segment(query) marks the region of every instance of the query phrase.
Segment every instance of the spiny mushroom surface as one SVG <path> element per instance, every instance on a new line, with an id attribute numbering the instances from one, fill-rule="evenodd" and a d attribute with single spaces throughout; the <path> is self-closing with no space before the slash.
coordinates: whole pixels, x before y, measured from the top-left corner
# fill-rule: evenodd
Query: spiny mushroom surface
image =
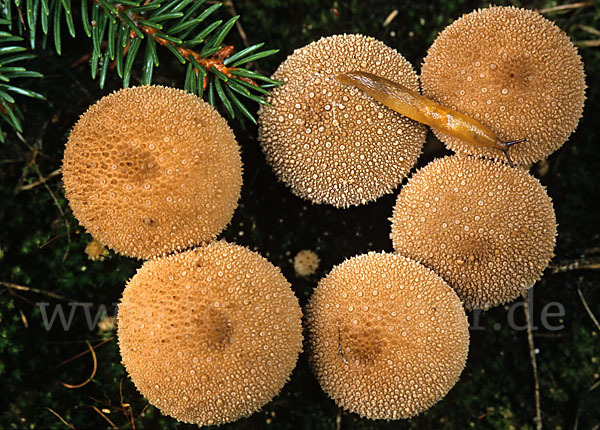
<path id="1" fill-rule="evenodd" d="M 415 164 L 425 140 L 426 130 L 423 126 L 390 110 L 355 88 L 341 84 L 333 79 L 335 75 L 355 70 L 369 71 L 399 82 L 415 91 L 419 89 L 417 76 L 412 67 L 399 53 L 373 38 L 357 35 L 339 35 L 321 39 L 297 50 L 285 60 L 273 76 L 286 82 L 280 87 L 273 89 L 268 99 L 270 106 L 262 106 L 259 112 L 259 139 L 267 159 L 279 179 L 291 188 L 293 193 L 314 203 L 325 203 L 340 207 L 364 204 L 394 190 Z"/>
<path id="2" fill-rule="evenodd" d="M 289 284 L 278 269 L 258 254 L 248 249 L 220 241 L 201 248 L 146 262 L 126 286 L 118 312 L 118 340 L 124 366 L 138 389 L 155 407 L 181 421 L 203 425 L 215 425 L 233 421 L 257 411 L 279 393 L 292 371 L 302 347 L 301 310 Z"/>
<path id="3" fill-rule="evenodd" d="M 514 145 L 510 150 L 511 159 L 521 164 L 538 161 L 561 147 L 575 129 L 582 114 L 585 97 L 585 75 L 582 62 L 576 48 L 564 32 L 537 12 L 513 7 L 490 7 L 464 15 L 441 32 L 430 48 L 422 65 L 421 80 L 424 95 L 442 104 L 474 118 L 491 128 L 501 140 L 509 141 L 527 137 L 527 142 Z M 436 135 L 452 150 L 501 159 L 504 155 L 493 149 L 474 145 L 436 131 Z"/>
<path id="4" fill-rule="evenodd" d="M 144 86 L 119 90 L 101 99 L 84 113 L 72 130 L 66 147 L 62 169 L 66 195 L 77 219 L 96 239 L 122 254 L 145 259 L 213 240 L 229 222 L 237 205 L 242 181 L 242 168 L 239 147 L 231 130 L 224 119 L 208 104 L 197 97 L 177 89 L 158 86 Z"/>
<path id="5" fill-rule="evenodd" d="M 309 334 L 309 357 L 322 388 L 339 406 L 367 418 L 388 420 L 411 417 L 427 409 L 444 397 L 457 381 L 465 365 L 469 342 L 468 322 L 462 304 L 454 291 L 437 275 L 417 262 L 396 254 L 386 253 L 370 253 L 345 260 L 320 281 L 306 309 Z"/>
<path id="6" fill-rule="evenodd" d="M 540 277 L 553 255 L 556 233 L 556 220 L 551 200 L 540 182 L 525 171 L 495 162 L 462 155 L 457 155 L 436 160 L 417 172 L 401 190 L 393 212 L 391 236 L 395 252 L 419 261 L 437 273 L 453 287 L 467 309 L 480 308 L 485 309 L 513 300 L 530 288 Z"/>

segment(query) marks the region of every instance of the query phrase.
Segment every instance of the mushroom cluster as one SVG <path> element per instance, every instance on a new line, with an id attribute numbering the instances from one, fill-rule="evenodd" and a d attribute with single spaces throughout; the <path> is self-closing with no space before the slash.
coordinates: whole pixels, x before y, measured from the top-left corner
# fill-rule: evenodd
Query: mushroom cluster
<path id="1" fill-rule="evenodd" d="M 118 91 L 104 98 L 86 112 L 73 129 L 65 153 L 63 172 L 66 194 L 75 215 L 96 239 L 123 254 L 147 260 L 125 287 L 118 315 L 118 339 L 123 364 L 139 391 L 156 407 L 179 420 L 200 425 L 219 425 L 252 414 L 276 396 L 290 376 L 302 347 L 302 313 L 293 291 L 279 269 L 249 249 L 214 239 L 230 221 L 240 194 L 242 168 L 239 147 L 225 120 L 199 98 L 171 88 L 146 86 Z M 391 236 L 396 253 L 370 253 L 345 260 L 319 282 L 306 309 L 310 361 L 321 387 L 340 407 L 372 419 L 407 419 L 433 406 L 456 384 L 465 365 L 470 340 L 465 309 L 492 307 L 516 298 L 538 281 L 553 254 L 557 227 L 551 200 L 538 180 L 520 168 L 497 161 L 498 151 L 472 146 L 438 132 L 451 149 L 467 153 L 438 159 L 415 173 L 401 190 L 393 212 Z M 510 154 L 520 164 L 538 160 L 561 146 L 577 125 L 585 97 L 584 72 L 577 52 L 564 33 L 536 13 L 515 8 L 492 7 L 464 16 L 441 33 L 423 62 L 423 92 L 439 105 L 420 95 L 417 75 L 402 55 L 374 39 L 356 34 L 326 37 L 294 52 L 272 76 L 285 84 L 270 91 L 269 104 L 259 111 L 259 138 L 266 158 L 278 177 L 302 198 L 343 208 L 368 202 L 394 190 L 413 168 L 425 139 L 425 126 L 399 115 L 335 76 L 349 72 L 382 77 L 380 91 L 393 80 L 407 90 L 387 93 L 386 98 L 405 96 L 420 101 L 409 106 L 450 129 L 462 117 L 463 127 L 454 136 L 476 132 L 467 125 L 481 124 L 480 130 L 503 139 L 528 138 Z M 298 277 L 314 274 L 321 260 L 313 251 L 303 250 L 292 261 Z M 100 243 L 89 248 L 89 255 L 104 256 Z M 460 117 L 438 106 L 455 109 Z"/>
<path id="2" fill-rule="evenodd" d="M 266 156 L 278 176 L 298 194 L 315 202 L 346 206 L 342 199 L 354 199 L 353 189 L 340 189 L 338 182 L 330 178 L 326 196 L 320 189 L 321 171 L 332 166 L 320 142 L 348 134 L 353 127 L 341 125 L 336 134 L 326 122 L 341 123 L 334 115 L 335 82 L 359 88 L 384 104 L 409 117 L 437 127 L 436 133 L 451 148 L 474 156 L 459 154 L 434 161 L 410 178 L 399 194 L 393 215 L 391 237 L 397 255 L 371 254 L 349 259 L 320 281 L 307 308 L 310 360 L 322 388 L 343 408 L 373 419 L 407 418 L 419 413 L 441 399 L 456 382 L 465 363 L 468 346 L 468 330 L 463 309 L 488 308 L 517 298 L 537 281 L 553 256 L 556 234 L 556 220 L 551 200 L 538 180 L 511 163 L 522 164 L 540 160 L 561 146 L 576 127 L 585 101 L 585 73 L 576 49 L 562 31 L 535 12 L 513 8 L 493 7 L 464 16 L 440 34 L 424 62 L 422 76 L 425 98 L 415 89 L 384 74 L 352 63 L 353 56 L 342 67 L 337 67 L 338 44 L 348 36 L 325 38 L 293 53 L 273 75 L 285 84 L 271 93 L 272 106 L 261 110 L 260 136 Z M 362 101 L 361 94 L 349 93 L 341 105 Z M 436 310 L 447 305 L 453 310 L 442 317 Z M 505 153 L 511 166 L 499 161 L 500 149 Z M 312 141 L 315 128 L 322 133 Z M 336 164 L 327 175 L 339 172 Z M 338 147 L 333 156 L 342 158 Z M 377 118 L 386 121 L 385 112 Z M 450 325 L 434 328 L 438 323 Z"/>
<path id="3" fill-rule="evenodd" d="M 278 269 L 256 253 L 245 248 L 222 242 L 209 243 L 230 222 L 240 194 L 242 168 L 239 147 L 231 130 L 215 109 L 197 97 L 180 90 L 157 86 L 145 86 L 121 90 L 101 99 L 83 115 L 72 130 L 65 152 L 63 170 L 66 195 L 76 217 L 95 238 L 86 249 L 91 258 L 102 258 L 106 252 L 102 243 L 127 256 L 148 259 L 126 286 L 118 313 L 118 338 L 123 364 L 140 392 L 164 413 L 186 422 L 207 425 L 230 422 L 255 412 L 274 397 L 289 378 L 302 347 L 301 310 L 289 284 Z M 200 244 L 204 247 L 168 255 Z"/>
<path id="4" fill-rule="evenodd" d="M 182 90 L 158 86 L 143 86 L 119 90 L 101 99 L 84 113 L 71 131 L 65 151 L 62 170 L 66 196 L 76 218 L 95 239 L 124 255 L 145 259 L 166 254 L 213 240 L 230 221 L 240 196 L 242 169 L 239 146 L 229 126 L 213 107 L 199 98 Z"/>
<path id="5" fill-rule="evenodd" d="M 371 253 L 348 259 L 334 268 L 317 286 L 306 310 L 309 333 L 310 359 L 322 388 L 343 408 L 371 419 L 390 419 L 409 418 L 427 409 L 444 397 L 457 381 L 465 365 L 469 342 L 468 320 L 459 298 L 443 279 L 419 263 L 396 254 L 384 253 Z"/>
<path id="6" fill-rule="evenodd" d="M 301 311 L 290 285 L 278 269 L 258 254 L 246 248 L 221 241 L 199 248 L 145 263 L 127 284 L 119 307 L 118 322 L 118 338 L 123 363 L 138 390 L 156 407 L 179 420 L 200 425 L 214 425 L 233 421 L 257 411 L 277 394 L 290 376 L 302 347 Z"/>
<path id="7" fill-rule="evenodd" d="M 425 140 L 426 130 L 423 126 L 405 117 L 400 117 L 355 89 L 341 84 L 334 79 L 334 75 L 357 69 L 379 73 L 417 91 L 419 87 L 417 76 L 412 67 L 402 55 L 373 38 L 357 35 L 339 35 L 321 39 L 297 50 L 284 61 L 272 77 L 284 81 L 283 85 L 272 90 L 268 100 L 271 105 L 261 107 L 259 114 L 259 139 L 268 162 L 279 179 L 291 188 L 293 193 L 314 203 L 326 203 L 342 208 L 366 203 L 394 190 L 415 164 Z"/>

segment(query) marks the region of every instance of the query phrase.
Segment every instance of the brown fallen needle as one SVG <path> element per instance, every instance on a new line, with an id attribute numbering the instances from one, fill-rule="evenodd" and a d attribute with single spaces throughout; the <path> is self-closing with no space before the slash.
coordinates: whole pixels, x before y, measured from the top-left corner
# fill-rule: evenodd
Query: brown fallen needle
<path id="1" fill-rule="evenodd" d="M 87 344 L 92 356 L 93 364 L 93 369 L 91 375 L 83 382 L 79 384 L 74 384 L 76 385 L 66 383 L 61 381 L 62 385 L 67 388 L 74 389 L 80 388 L 88 384 L 94 377 L 96 373 L 97 369 L 97 358 L 94 349 L 88 340 L 86 340 L 86 344 Z"/>

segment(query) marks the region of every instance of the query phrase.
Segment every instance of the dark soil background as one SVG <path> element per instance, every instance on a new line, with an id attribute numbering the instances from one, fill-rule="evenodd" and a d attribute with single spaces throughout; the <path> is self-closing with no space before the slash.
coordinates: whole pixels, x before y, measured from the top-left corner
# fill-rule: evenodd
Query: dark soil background
<path id="1" fill-rule="evenodd" d="M 41 48 L 28 68 L 43 72 L 46 77 L 21 84 L 46 95 L 49 101 L 18 100 L 26 119 L 22 140 L 9 131 L 0 153 L 0 428 L 67 428 L 55 413 L 75 428 L 111 428 L 109 421 L 121 429 L 132 427 L 131 416 L 135 417 L 135 428 L 194 428 L 163 416 L 139 395 L 121 365 L 114 330 L 89 330 L 82 307 L 76 311 L 69 331 L 57 324 L 45 331 L 38 303 L 62 304 L 68 314 L 68 301 L 93 303 L 92 316 L 103 304 L 111 315 L 125 283 L 142 263 L 110 253 L 103 261 L 90 261 L 84 250 L 91 238 L 78 224 L 67 205 L 59 176 L 52 177 L 46 184 L 23 190 L 21 186 L 31 184 L 59 168 L 70 128 L 89 105 L 121 85 L 114 72 L 107 79 L 107 88 L 100 91 L 86 63 L 73 67 L 74 61 L 91 51 L 91 42 L 84 36 L 72 40 L 65 34 L 62 57 Z M 598 142 L 600 47 L 580 47 L 589 85 L 583 119 L 569 141 L 546 161 L 531 166 L 531 172 L 543 182 L 554 201 L 559 227 L 555 258 L 533 290 L 531 305 L 543 422 L 546 428 L 597 429 L 600 425 L 600 330 L 583 305 L 600 318 L 600 156 Z M 469 360 L 459 382 L 441 402 L 414 419 L 394 422 L 371 421 L 339 410 L 318 386 L 302 353 L 289 383 L 275 399 L 254 415 L 221 428 L 323 429 L 446 428 L 535 428 L 535 386 L 522 306 L 512 304 L 469 317 L 473 322 Z M 302 201 L 278 182 L 261 154 L 254 125 L 230 122 L 242 147 L 244 182 L 240 206 L 222 238 L 257 250 L 282 269 L 304 307 L 318 280 L 346 258 L 369 251 L 392 251 L 389 220 L 396 195 L 388 195 L 369 205 L 343 210 Z M 293 50 L 325 36 L 341 33 L 360 33 L 373 36 L 404 54 L 417 70 L 436 34 L 464 13 L 487 5 L 487 1 L 397 1 L 237 0 L 233 2 L 250 44 L 265 41 L 267 47 L 282 50 L 259 65 L 261 71 L 269 75 Z M 599 39 L 585 27 L 600 28 L 600 5 L 590 5 L 545 13 L 575 41 Z M 185 73 L 168 52 L 162 52 L 154 82 L 182 88 Z M 295 276 L 292 259 L 302 249 L 313 249 L 322 259 L 317 273 L 308 279 Z M 92 382 L 77 390 L 64 387 L 61 382 L 76 384 L 86 380 L 93 368 L 90 354 L 62 363 L 86 349 L 86 339 L 94 345 L 107 341 L 96 349 L 99 368 Z M 447 153 L 431 133 L 418 166 Z M 543 308 L 553 301 L 564 307 L 564 315 L 548 318 L 557 331 L 542 327 Z M 556 1 L 500 2 L 535 9 L 556 6 Z M 227 41 L 240 49 L 245 45 L 235 29 Z M 388 26 L 382 24 L 395 8 L 399 13 Z M 230 10 L 222 7 L 221 16 L 228 19 Z M 133 74 L 132 84 L 139 82 L 139 72 Z"/>

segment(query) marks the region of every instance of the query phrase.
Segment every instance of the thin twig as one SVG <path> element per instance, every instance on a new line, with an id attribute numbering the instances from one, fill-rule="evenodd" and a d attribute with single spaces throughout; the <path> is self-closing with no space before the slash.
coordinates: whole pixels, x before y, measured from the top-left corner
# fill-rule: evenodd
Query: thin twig
<path id="1" fill-rule="evenodd" d="M 385 27 L 389 26 L 390 23 L 395 19 L 399 12 L 398 9 L 394 9 L 386 18 L 383 23 L 382 26 Z"/>
<path id="2" fill-rule="evenodd" d="M 92 405 L 91 407 L 100 415 L 111 425 L 113 429 L 118 429 L 119 427 L 112 421 L 99 409 L 95 406 Z"/>
<path id="3" fill-rule="evenodd" d="M 103 407 L 108 408 L 125 413 L 125 409 L 123 407 L 113 404 L 109 401 L 107 402 L 96 398 L 92 396 L 88 396 L 88 398 L 99 404 L 105 406 Z"/>
<path id="4" fill-rule="evenodd" d="M 578 46 L 583 47 L 600 47 L 600 39 L 595 39 L 593 40 L 589 40 L 577 41 L 574 43 Z"/>
<path id="5" fill-rule="evenodd" d="M 21 136 L 22 142 L 30 149 L 30 153 L 19 177 L 15 186 L 13 194 L 16 195 L 24 182 L 27 175 L 28 168 L 36 163 L 36 159 L 39 152 L 39 145 L 35 144 L 34 146 L 29 145 L 27 141 Z"/>
<path id="6" fill-rule="evenodd" d="M 29 325 L 28 321 L 25 315 L 22 310 L 19 310 L 20 316 L 23 323 L 26 329 L 27 327 L 28 329 Z"/>
<path id="7" fill-rule="evenodd" d="M 23 168 L 14 190 L 13 194 L 17 194 L 17 193 L 23 184 L 26 178 L 28 172 L 28 168 L 32 166 L 37 166 L 37 156 L 45 156 L 41 150 L 44 137 L 48 126 L 50 122 L 49 121 L 45 121 L 40 128 L 37 136 L 32 146 L 21 133 L 17 132 L 16 134 L 19 140 L 28 148 L 30 152 L 28 156 L 24 167 Z"/>
<path id="8" fill-rule="evenodd" d="M 88 349 L 85 350 L 61 362 L 54 366 L 54 368 L 57 368 L 72 361 L 85 355 L 89 353 L 91 351 Z M 93 346 L 94 350 L 113 340 L 115 336 L 112 336 L 108 338 Z"/>
<path id="9" fill-rule="evenodd" d="M 5 289 L 7 290 L 3 290 L 2 293 L 7 292 L 12 296 L 14 296 L 32 306 L 35 306 L 35 303 L 28 299 L 22 295 L 17 293 L 15 290 L 11 289 Z"/>
<path id="10" fill-rule="evenodd" d="M 113 404 L 110 401 L 108 402 L 95 398 L 92 396 L 87 396 L 92 400 L 97 403 L 111 409 L 115 411 L 120 411 L 124 415 L 128 422 L 123 428 L 125 428 L 130 425 L 132 430 L 136 429 L 135 425 L 135 421 L 139 419 L 143 415 L 144 411 L 148 408 L 149 404 L 146 404 L 145 406 L 137 416 L 134 416 L 131 404 L 124 402 L 122 391 L 122 385 L 123 379 L 121 379 L 120 386 L 120 406 Z"/>
<path id="11" fill-rule="evenodd" d="M 16 192 L 27 191 L 32 189 L 42 184 L 43 184 L 50 179 L 61 174 L 61 168 L 58 168 L 39 180 L 29 184 L 22 185 L 18 187 Z"/>
<path id="12" fill-rule="evenodd" d="M 25 286 L 3 281 L 0 281 L 0 285 L 13 290 L 31 292 L 44 295 L 58 300 L 70 302 L 75 302 L 77 301 L 53 292 L 42 290 L 36 288 L 30 287 Z"/>
<path id="13" fill-rule="evenodd" d="M 243 28 L 241 23 L 239 19 L 235 24 L 237 30 L 245 46 L 248 47 L 250 46 L 246 33 Z M 236 11 L 232 0 L 228 0 L 223 2 L 223 4 L 228 10 L 232 16 L 236 16 L 238 15 Z"/>
<path id="14" fill-rule="evenodd" d="M 594 2 L 592 1 L 586 1 L 584 2 L 580 2 L 568 4 L 560 5 L 539 10 L 539 13 L 543 14 L 546 13 L 550 13 L 562 11 L 566 11 L 574 9 L 582 8 L 590 6 L 593 6 Z"/>
<path id="15" fill-rule="evenodd" d="M 593 390 L 599 386 L 600 386 L 600 381 L 598 381 L 592 385 L 588 390 L 588 391 L 592 391 Z"/>
<path id="16" fill-rule="evenodd" d="M 588 33 L 592 34 L 596 36 L 600 36 L 600 30 L 597 29 L 593 27 L 585 25 L 580 25 L 579 28 L 580 28 Z"/>
<path id="17" fill-rule="evenodd" d="M 146 410 L 150 405 L 151 404 L 147 403 L 137 416 L 136 415 L 135 420 L 137 420 L 143 415 Z M 135 430 L 135 426 L 134 429 Z"/>
<path id="18" fill-rule="evenodd" d="M 67 245 L 62 261 L 66 261 L 70 248 L 71 242 L 71 236 L 70 238 L 71 231 L 70 224 L 67 218 L 65 213 L 52 190 L 44 180 L 43 182 L 43 177 L 36 163 L 34 165 L 35 168 L 40 180 L 51 196 L 51 197 L 59 211 L 62 217 L 66 227 Z"/>
<path id="19" fill-rule="evenodd" d="M 85 341 L 88 346 L 92 355 L 93 365 L 93 369 L 91 375 L 83 382 L 79 384 L 74 385 L 63 382 L 60 383 L 67 388 L 74 389 L 80 388 L 86 385 L 93 380 L 97 370 L 97 358 L 94 349 L 88 340 Z"/>
<path id="20" fill-rule="evenodd" d="M 56 416 L 62 423 L 71 429 L 75 430 L 75 427 L 69 423 L 55 411 L 52 409 L 48 407 L 46 409 Z"/>
<path id="21" fill-rule="evenodd" d="M 554 274 L 577 270 L 600 270 L 600 262 L 597 257 L 592 259 L 579 259 L 567 261 L 560 262 L 551 266 L 551 273 Z"/>
<path id="22" fill-rule="evenodd" d="M 579 286 L 578 285 L 577 290 L 578 294 L 586 311 L 600 332 L 600 324 L 592 312 L 587 303 Z"/>
<path id="23" fill-rule="evenodd" d="M 336 418 L 336 430 L 341 430 L 342 409 L 343 408 L 338 408 L 338 410 Z"/>
<path id="24" fill-rule="evenodd" d="M 66 233 L 62 233 L 51 238 L 40 246 L 39 248 L 41 249 L 49 245 L 58 239 L 59 239 L 66 235 Z M 81 232 L 80 228 L 74 231 L 77 234 Z"/>
<path id="25" fill-rule="evenodd" d="M 38 176 L 38 183 L 35 185 L 44 185 L 58 209 L 64 221 L 67 232 L 67 247 L 63 256 L 63 262 L 65 261 L 70 249 L 71 242 L 70 233 L 71 231 L 69 222 L 55 194 L 45 181 L 53 174 L 56 175 L 60 172 L 52 172 L 49 176 L 45 177 L 42 174 L 36 162 L 38 155 L 44 155 L 41 151 L 43 138 L 50 121 L 46 121 L 41 127 L 33 145 L 30 145 L 24 137 L 19 132 L 18 135 L 19 139 L 30 149 L 30 154 L 20 177 L 18 180 L 14 190 L 14 195 L 28 186 L 23 184 L 27 173 L 27 170 L 30 166 L 34 168 Z"/>
<path id="26" fill-rule="evenodd" d="M 542 430 L 542 421 L 540 401 L 540 395 L 539 380 L 537 370 L 536 354 L 533 336 L 531 326 L 531 322 L 530 313 L 528 305 L 528 301 L 526 296 L 523 297 L 524 305 L 523 307 L 525 315 L 527 330 L 527 335 L 529 347 L 530 357 L 531 362 L 533 370 L 535 387 L 535 397 L 536 415 L 535 419 L 536 423 L 536 430 Z"/>
<path id="27" fill-rule="evenodd" d="M 546 338 L 561 338 L 563 337 L 562 333 L 533 333 L 534 339 L 535 337 Z"/>
<path id="28" fill-rule="evenodd" d="M 123 391 L 123 380 L 121 377 L 120 384 L 120 402 L 124 412 L 123 412 L 128 420 L 131 424 L 133 430 L 135 430 L 135 421 L 133 415 L 133 411 L 131 406 L 130 403 L 126 403 L 124 402 Z"/>

